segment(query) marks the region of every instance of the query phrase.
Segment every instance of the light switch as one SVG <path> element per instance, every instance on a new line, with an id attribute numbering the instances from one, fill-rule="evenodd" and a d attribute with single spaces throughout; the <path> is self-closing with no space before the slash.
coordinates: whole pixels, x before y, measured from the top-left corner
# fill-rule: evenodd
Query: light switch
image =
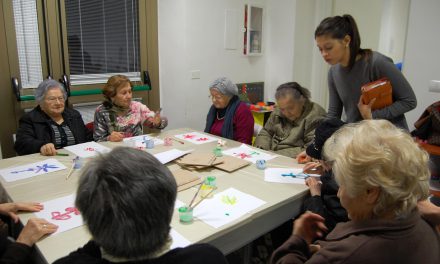
<path id="1" fill-rule="evenodd" d="M 191 79 L 200 79 L 200 70 L 194 70 L 192 71 L 191 72 Z"/>
<path id="2" fill-rule="evenodd" d="M 431 80 L 430 83 L 429 87 L 429 91 L 432 92 L 440 93 L 440 81 L 438 80 Z"/>

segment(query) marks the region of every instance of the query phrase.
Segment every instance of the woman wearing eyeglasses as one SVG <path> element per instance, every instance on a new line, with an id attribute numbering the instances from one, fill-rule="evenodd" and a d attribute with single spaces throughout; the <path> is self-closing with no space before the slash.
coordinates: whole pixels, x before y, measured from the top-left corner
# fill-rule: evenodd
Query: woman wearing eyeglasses
<path id="1" fill-rule="evenodd" d="M 212 105 L 208 113 L 204 132 L 210 133 L 215 135 L 234 140 L 247 144 L 252 144 L 252 140 L 254 128 L 254 120 L 252 114 L 246 104 L 240 101 L 238 97 L 238 90 L 236 85 L 232 81 L 225 77 L 220 77 L 209 85 L 210 96 L 212 100 Z"/>
<path id="2" fill-rule="evenodd" d="M 47 79 L 40 83 L 35 92 L 35 100 L 38 104 L 33 110 L 25 114 L 19 121 L 19 127 L 16 135 L 15 150 L 20 155 L 26 155 L 40 152 L 43 156 L 51 156 L 56 155 L 58 149 L 68 146 L 77 144 L 87 142 L 92 140 L 92 133 L 85 126 L 82 118 L 79 112 L 71 108 L 65 108 L 65 102 L 67 95 L 65 89 L 59 82 L 51 79 Z"/>

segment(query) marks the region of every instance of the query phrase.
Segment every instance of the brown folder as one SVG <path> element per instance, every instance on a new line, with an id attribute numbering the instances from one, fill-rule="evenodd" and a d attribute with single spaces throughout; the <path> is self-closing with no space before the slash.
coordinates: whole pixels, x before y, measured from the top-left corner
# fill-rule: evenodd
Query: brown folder
<path id="1" fill-rule="evenodd" d="M 362 86 L 361 89 L 364 104 L 368 104 L 374 97 L 376 100 L 372 106 L 372 110 L 381 109 L 388 106 L 392 104 L 392 87 L 390 82 L 387 78 L 383 78 L 376 81 L 368 83 Z"/>

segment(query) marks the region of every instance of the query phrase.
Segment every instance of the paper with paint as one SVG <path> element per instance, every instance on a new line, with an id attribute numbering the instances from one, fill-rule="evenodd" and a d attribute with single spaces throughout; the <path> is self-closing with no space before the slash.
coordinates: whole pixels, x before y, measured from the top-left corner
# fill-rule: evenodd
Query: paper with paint
<path id="1" fill-rule="evenodd" d="M 265 171 L 265 175 L 264 180 L 268 182 L 282 183 L 301 184 L 305 184 L 305 178 L 309 177 L 320 177 L 320 175 L 316 174 L 305 174 L 302 172 L 302 168 L 267 168 Z"/>
<path id="2" fill-rule="evenodd" d="M 239 147 L 233 148 L 225 150 L 222 153 L 225 155 L 227 155 L 235 157 L 249 161 L 255 164 L 257 160 L 270 160 L 277 157 L 277 155 L 271 155 L 258 150 L 250 147 L 244 144 L 243 144 Z"/>
<path id="3" fill-rule="evenodd" d="M 208 135 L 197 132 L 189 132 L 191 133 L 187 133 L 176 135 L 174 136 L 177 138 L 188 141 L 194 144 L 202 144 L 212 142 L 217 142 L 218 138 L 213 137 Z"/>
<path id="4" fill-rule="evenodd" d="M 110 149 L 106 147 L 95 142 L 88 142 L 80 144 L 65 147 L 63 148 L 73 153 L 82 158 L 87 158 L 95 156 L 99 153 L 106 153 L 110 151 Z"/>
<path id="5" fill-rule="evenodd" d="M 161 152 L 153 155 L 163 164 L 165 164 L 182 156 L 194 150 L 192 150 L 184 151 L 176 149 L 170 149 L 172 150 Z"/>
<path id="6" fill-rule="evenodd" d="M 125 138 L 122 140 L 125 142 L 134 142 L 134 147 L 139 148 L 145 148 L 145 141 L 149 140 L 153 140 L 155 146 L 157 145 L 164 144 L 164 141 L 158 138 L 153 137 L 146 135 L 142 135 L 138 136 Z"/>
<path id="7" fill-rule="evenodd" d="M 66 167 L 56 159 L 50 158 L 52 159 L 47 159 L 43 161 L 33 163 L 15 167 L 12 167 L 0 170 L 0 174 L 7 182 L 11 182 L 24 179 L 33 177 L 38 175 L 45 174 L 57 171 L 66 169 Z"/>
<path id="8" fill-rule="evenodd" d="M 215 228 L 228 224 L 235 220 L 236 220 L 267 202 L 248 194 L 242 192 L 234 188 L 229 188 L 226 190 L 216 194 L 212 198 L 203 200 L 198 206 L 194 208 L 194 217 L 202 221 Z"/>
<path id="9" fill-rule="evenodd" d="M 44 209 L 42 211 L 34 213 L 38 218 L 43 218 L 52 223 L 58 226 L 58 228 L 55 234 L 63 232 L 84 225 L 83 220 L 80 213 L 74 205 L 75 198 L 75 194 L 70 195 L 59 198 L 41 203 L 44 205 Z"/>
<path id="10" fill-rule="evenodd" d="M 191 244 L 191 242 L 185 238 L 175 230 L 171 228 L 170 235 L 172 237 L 172 241 L 173 240 L 170 248 L 172 249 L 181 247 L 185 247 Z"/>

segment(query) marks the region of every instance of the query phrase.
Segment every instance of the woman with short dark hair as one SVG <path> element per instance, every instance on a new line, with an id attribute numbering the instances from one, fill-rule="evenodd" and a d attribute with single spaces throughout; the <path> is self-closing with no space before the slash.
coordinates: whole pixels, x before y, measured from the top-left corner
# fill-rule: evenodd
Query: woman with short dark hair
<path id="1" fill-rule="evenodd" d="M 85 126 L 80 113 L 72 108 L 65 107 L 65 103 L 67 96 L 65 89 L 60 83 L 52 79 L 47 79 L 40 83 L 35 92 L 35 101 L 39 104 L 33 110 L 25 114 L 20 120 L 16 136 L 15 149 L 19 155 L 31 154 L 40 152 L 41 155 L 52 156 L 56 154 L 58 149 L 68 146 L 77 144 L 87 142 L 92 140 L 92 133 Z"/>
<path id="2" fill-rule="evenodd" d="M 109 153 L 98 157 L 88 163 L 82 173 L 79 182 L 75 204 L 81 213 L 85 223 L 92 236 L 92 240 L 82 248 L 55 262 L 56 264 L 69 263 L 141 263 L 226 263 L 225 258 L 219 250 L 207 244 L 197 244 L 182 248 L 170 249 L 172 241 L 169 233 L 177 192 L 177 185 L 173 176 L 167 167 L 162 164 L 152 155 L 140 150 L 124 147 L 117 147 Z"/>

